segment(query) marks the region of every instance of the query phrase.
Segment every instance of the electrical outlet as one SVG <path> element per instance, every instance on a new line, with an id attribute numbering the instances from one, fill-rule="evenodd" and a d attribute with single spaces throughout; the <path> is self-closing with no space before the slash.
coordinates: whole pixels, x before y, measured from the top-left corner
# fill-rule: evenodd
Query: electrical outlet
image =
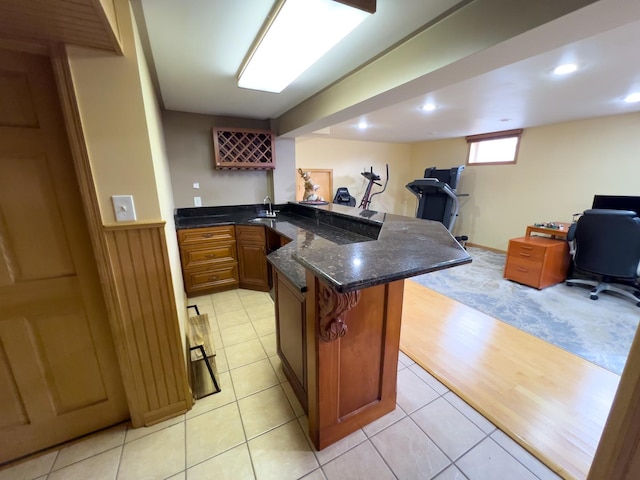
<path id="1" fill-rule="evenodd" d="M 136 214 L 132 195 L 113 195 L 112 198 L 113 205 L 116 221 L 121 222 L 125 222 L 136 221 Z"/>
<path id="2" fill-rule="evenodd" d="M 198 207 L 202 206 L 202 204 L 201 197 L 194 197 L 194 206 Z"/>

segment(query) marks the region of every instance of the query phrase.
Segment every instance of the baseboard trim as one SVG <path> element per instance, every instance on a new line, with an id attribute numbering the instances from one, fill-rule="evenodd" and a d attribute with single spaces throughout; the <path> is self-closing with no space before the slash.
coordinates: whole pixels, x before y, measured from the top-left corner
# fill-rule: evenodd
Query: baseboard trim
<path id="1" fill-rule="evenodd" d="M 471 247 L 478 248 L 496 253 L 503 254 L 508 253 L 504 250 L 497 249 L 473 243 L 467 242 L 466 245 Z"/>

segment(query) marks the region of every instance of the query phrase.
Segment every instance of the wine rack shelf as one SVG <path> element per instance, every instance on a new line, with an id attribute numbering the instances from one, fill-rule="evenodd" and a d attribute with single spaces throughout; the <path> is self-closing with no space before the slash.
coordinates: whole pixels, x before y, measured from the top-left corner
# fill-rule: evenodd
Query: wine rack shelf
<path id="1" fill-rule="evenodd" d="M 272 132 L 267 130 L 213 128 L 213 134 L 215 161 L 215 167 L 219 169 L 246 170 L 266 170 L 275 168 L 274 136 Z"/>

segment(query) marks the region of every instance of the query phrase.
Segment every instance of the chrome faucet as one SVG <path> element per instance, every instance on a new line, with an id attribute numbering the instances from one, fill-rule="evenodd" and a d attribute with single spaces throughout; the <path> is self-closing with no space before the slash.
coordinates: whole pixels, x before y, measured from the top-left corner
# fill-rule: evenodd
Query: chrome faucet
<path id="1" fill-rule="evenodd" d="M 265 197 L 263 201 L 263 205 L 267 205 L 268 202 L 268 208 L 266 212 L 266 216 L 269 217 L 275 217 L 275 213 L 272 208 L 272 204 L 269 195 L 265 196 Z"/>

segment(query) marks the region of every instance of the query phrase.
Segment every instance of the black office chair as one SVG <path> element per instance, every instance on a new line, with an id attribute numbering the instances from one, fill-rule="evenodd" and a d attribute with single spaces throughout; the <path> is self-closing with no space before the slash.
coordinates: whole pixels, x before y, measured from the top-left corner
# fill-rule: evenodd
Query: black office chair
<path id="1" fill-rule="evenodd" d="M 587 211 L 569 228 L 567 240 L 573 243 L 574 276 L 583 272 L 598 279 L 596 280 L 575 276 L 566 280 L 566 285 L 582 284 L 595 287 L 590 291 L 590 298 L 595 301 L 601 292 L 608 291 L 615 292 L 633 300 L 640 307 L 640 290 L 637 285 L 640 274 L 640 219 L 635 211 L 592 209 Z"/>
<path id="2" fill-rule="evenodd" d="M 336 192 L 336 193 L 332 203 L 337 204 L 354 207 L 356 203 L 355 197 L 351 196 L 347 187 L 339 187 Z"/>

